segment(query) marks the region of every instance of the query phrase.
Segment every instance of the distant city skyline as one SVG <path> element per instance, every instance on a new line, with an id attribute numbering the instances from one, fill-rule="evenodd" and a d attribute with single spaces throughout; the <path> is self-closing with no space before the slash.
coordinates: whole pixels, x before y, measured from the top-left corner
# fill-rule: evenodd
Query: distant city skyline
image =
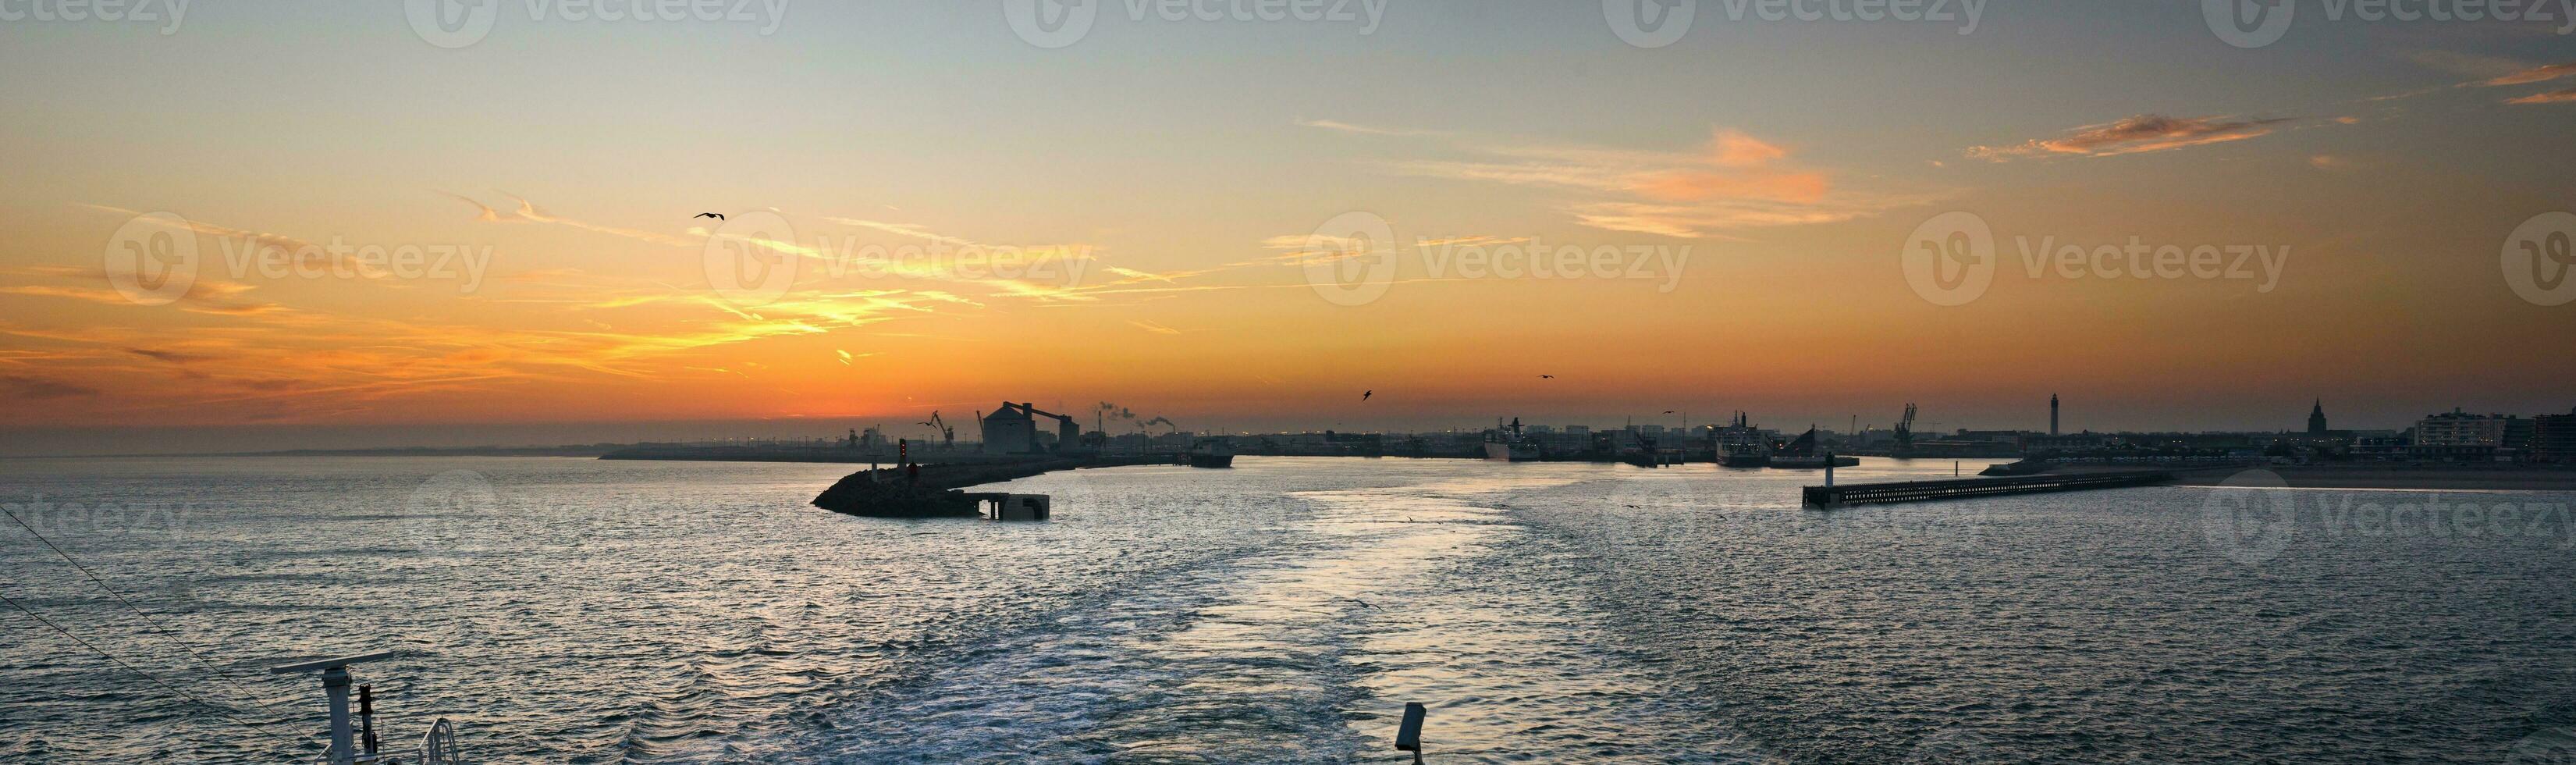
<path id="1" fill-rule="evenodd" d="M 18 429 L 0 451 L 5 456 L 194 454 L 309 449 L 435 448 L 546 446 L 749 438 L 780 439 L 834 439 L 849 430 L 882 427 L 888 438 L 932 438 L 932 431 L 917 424 L 918 414 L 867 417 L 825 417 L 740 420 L 434 424 L 388 430 L 378 426 L 328 425 L 208 426 L 141 429 Z M 1159 434 L 1176 427 L 1185 432 L 1262 433 L 1344 431 L 1356 433 L 1470 431 L 1493 427 L 1494 417 L 1390 417 L 1382 424 L 1263 418 L 1205 421 L 1174 415 L 1175 426 L 1158 424 L 1144 431 Z M 2440 407 L 2382 418 L 2341 415 L 2328 401 L 2311 401 L 2309 406 L 2324 405 L 2334 431 L 2402 431 L 2426 417 L 2458 409 L 2474 414 L 2500 414 L 2527 417 L 2576 411 L 2576 405 L 2528 410 Z M 2198 432 L 2303 433 L 2308 430 L 2306 410 L 2277 417 L 2278 423 L 2196 426 L 2142 424 L 2088 425 L 2067 418 L 2061 432 Z M 1929 407 L 1917 422 L 1918 433 L 1947 433 L 1960 430 L 2048 432 L 2046 400 L 2021 419 L 1935 419 Z M 1848 434 L 1853 414 L 1768 417 L 1754 410 L 1751 425 L 1794 433 L 1811 426 Z M 1628 424 L 1631 415 L 1516 414 L 1526 425 L 1556 427 L 1577 425 L 1606 430 Z M 974 404 L 941 405 L 957 413 L 959 440 L 972 441 Z M 1691 410 L 1686 424 L 1695 427 L 1722 423 L 1734 409 Z M 1657 412 L 1632 416 L 1636 425 L 1683 426 L 1683 415 Z M 1901 411 L 1877 420 L 1859 412 L 1862 430 L 1891 428 Z M 1136 420 L 1168 415 L 1145 414 L 1106 429 L 1113 434 L 1137 432 Z M 1084 420 L 1082 430 L 1094 431 L 1093 422 Z"/>

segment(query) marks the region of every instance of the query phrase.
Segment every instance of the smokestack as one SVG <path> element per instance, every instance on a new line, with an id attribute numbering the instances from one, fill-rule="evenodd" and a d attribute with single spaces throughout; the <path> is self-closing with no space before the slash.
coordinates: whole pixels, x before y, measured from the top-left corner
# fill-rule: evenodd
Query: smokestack
<path id="1" fill-rule="evenodd" d="M 2050 413 L 2049 434 L 2053 436 L 2060 434 L 2059 423 L 2059 400 L 2057 394 L 2052 394 L 2050 405 Z"/>

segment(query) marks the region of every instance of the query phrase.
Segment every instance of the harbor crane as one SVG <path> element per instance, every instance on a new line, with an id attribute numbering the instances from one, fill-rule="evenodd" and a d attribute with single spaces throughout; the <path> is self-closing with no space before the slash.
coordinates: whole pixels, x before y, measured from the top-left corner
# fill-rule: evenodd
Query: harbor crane
<path id="1" fill-rule="evenodd" d="M 954 451 L 954 427 L 946 424 L 937 411 L 934 411 L 932 419 L 919 424 L 933 429 L 941 435 L 943 440 L 943 450 Z"/>
<path id="2" fill-rule="evenodd" d="M 1894 433 L 1897 449 L 1901 451 L 1910 449 L 1912 444 L 1913 428 L 1918 410 L 1914 403 L 1907 403 L 1901 421 L 1895 426 Z"/>

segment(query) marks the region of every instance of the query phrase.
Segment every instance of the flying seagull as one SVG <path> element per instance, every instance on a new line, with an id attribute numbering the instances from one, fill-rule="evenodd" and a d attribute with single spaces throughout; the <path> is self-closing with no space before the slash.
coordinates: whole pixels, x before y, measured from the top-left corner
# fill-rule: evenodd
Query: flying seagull
<path id="1" fill-rule="evenodd" d="M 1540 379 L 1552 379 L 1556 376 L 1552 375 L 1544 375 L 1539 375 Z"/>
<path id="2" fill-rule="evenodd" d="M 720 221 L 725 220 L 725 215 L 709 212 L 707 213 L 702 213 L 693 217 L 700 218 L 706 218 L 711 217 Z"/>
<path id="3" fill-rule="evenodd" d="M 1667 414 L 1673 414 L 1677 412 L 1674 410 L 1666 410 L 1662 413 Z"/>
<path id="4" fill-rule="evenodd" d="M 1373 389 L 1364 392 L 1363 397 L 1364 402 L 1368 400 L 1373 396 Z"/>

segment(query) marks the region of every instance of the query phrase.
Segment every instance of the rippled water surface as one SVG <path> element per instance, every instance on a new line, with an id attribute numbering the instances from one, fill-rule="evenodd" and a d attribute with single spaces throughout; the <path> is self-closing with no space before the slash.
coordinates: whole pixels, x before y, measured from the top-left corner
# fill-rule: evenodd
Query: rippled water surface
<path id="1" fill-rule="evenodd" d="M 2299 511 L 2258 539 L 2212 523 L 2231 489 L 2149 488 L 1817 512 L 1795 504 L 1811 473 L 1602 465 L 1244 457 L 1232 471 L 1141 467 L 1053 474 L 1010 485 L 1055 496 L 1056 522 L 899 521 L 840 517 L 805 505 L 843 466 L 456 458 L 15 460 L 0 465 L 0 499 L 153 617 L 140 617 L 14 523 L 0 527 L 0 593 L 205 703 L 183 699 L 14 610 L 0 612 L 0 761 L 270 762 L 313 751 L 322 726 L 317 681 L 267 676 L 265 665 L 303 656 L 393 649 L 399 657 L 358 670 L 376 688 L 389 740 L 408 746 L 432 716 L 450 717 L 481 761 L 604 762 L 1401 761 L 1388 747 L 1403 702 L 1430 705 L 1430 759 L 1616 762 L 2064 761 L 2068 762 L 2481 761 L 2568 754 L 2576 724 L 2576 569 L 2563 494 L 2262 491 Z M 2367 523 L 2369 509 L 2430 500 L 2446 524 Z M 1952 465 L 1872 463 L 1847 480 L 1949 474 Z"/>

